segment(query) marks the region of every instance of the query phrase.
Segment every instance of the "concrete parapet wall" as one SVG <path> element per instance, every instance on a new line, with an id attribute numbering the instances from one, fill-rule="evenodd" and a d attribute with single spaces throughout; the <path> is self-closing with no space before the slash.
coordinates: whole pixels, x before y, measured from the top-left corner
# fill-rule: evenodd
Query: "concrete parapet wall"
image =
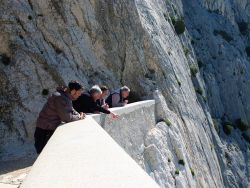
<path id="1" fill-rule="evenodd" d="M 120 145 L 127 150 L 131 147 L 140 148 L 141 146 L 132 145 L 128 146 L 127 142 L 121 142 L 124 139 L 138 139 L 138 144 L 143 137 L 143 133 L 140 135 L 133 135 L 132 132 L 137 131 L 141 128 L 153 126 L 154 122 L 154 115 L 148 113 L 154 114 L 154 101 L 145 101 L 132 104 L 125 107 L 112 109 L 121 116 L 117 119 L 112 121 L 104 115 L 92 115 L 83 120 L 66 124 L 58 128 L 42 152 L 33 166 L 29 174 L 24 182 L 21 186 L 23 188 L 47 188 L 51 187 L 56 188 L 80 188 L 85 187 L 118 188 L 137 188 L 141 187 L 146 188 L 151 188 L 158 187 L 154 180 L 150 178 L 124 150 L 119 145 Z M 99 122 L 107 131 L 106 133 L 97 122 Z M 116 141 L 120 141 L 118 145 L 110 136 L 108 132 Z M 127 131 L 130 133 L 121 133 Z"/>

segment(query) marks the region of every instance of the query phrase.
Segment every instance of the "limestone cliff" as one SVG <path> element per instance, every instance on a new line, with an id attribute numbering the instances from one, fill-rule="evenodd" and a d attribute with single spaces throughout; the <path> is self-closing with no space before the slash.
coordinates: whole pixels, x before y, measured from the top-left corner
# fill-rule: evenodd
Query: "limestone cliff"
<path id="1" fill-rule="evenodd" d="M 133 91 L 143 98 L 152 98 L 152 94 L 155 89 L 159 89 L 163 93 L 164 99 L 160 94 L 155 96 L 160 105 L 157 115 L 158 122 L 153 129 L 149 131 L 144 143 L 148 148 L 145 158 L 145 169 L 163 187 L 249 187 L 250 177 L 249 147 L 250 133 L 246 126 L 250 120 L 250 69 L 249 65 L 250 53 L 249 38 L 250 0 L 192 0 L 188 1 L 182 0 L 57 0 L 2 0 L 0 7 L 0 78 L 1 82 L 0 93 L 0 145 L 3 151 L 10 146 L 24 143 L 33 133 L 36 118 L 47 97 L 57 85 L 66 83 L 70 80 L 76 79 L 82 82 L 88 89 L 89 85 L 103 83 L 115 89 L 122 84 L 129 85 Z M 179 178 L 175 179 L 170 173 L 174 163 L 168 163 L 167 157 L 180 163 Z M 237 126 L 244 125 L 239 130 Z M 171 127 L 165 126 L 172 123 Z"/>

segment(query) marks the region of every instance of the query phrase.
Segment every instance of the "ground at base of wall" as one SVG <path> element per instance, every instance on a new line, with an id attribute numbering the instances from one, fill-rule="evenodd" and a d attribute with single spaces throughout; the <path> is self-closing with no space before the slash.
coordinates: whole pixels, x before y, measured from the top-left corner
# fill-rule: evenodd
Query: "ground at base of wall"
<path id="1" fill-rule="evenodd" d="M 18 187 L 23 181 L 30 170 L 36 158 L 37 157 L 26 157 L 28 156 L 17 159 L 5 161 L 0 161 L 0 187 L 6 188 L 10 187 Z"/>

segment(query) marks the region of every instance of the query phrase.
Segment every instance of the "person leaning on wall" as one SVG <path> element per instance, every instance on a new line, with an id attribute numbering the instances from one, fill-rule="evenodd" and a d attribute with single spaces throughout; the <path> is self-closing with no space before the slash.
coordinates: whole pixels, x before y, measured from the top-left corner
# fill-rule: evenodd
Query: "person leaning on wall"
<path id="1" fill-rule="evenodd" d="M 109 91 L 108 87 L 104 85 L 100 86 L 100 88 L 102 92 L 100 99 L 97 100 L 98 105 L 102 106 L 103 108 L 108 109 L 109 107 L 109 106 L 106 102 L 106 98 L 108 97 Z"/>
<path id="2" fill-rule="evenodd" d="M 82 112 L 78 113 L 72 106 L 72 101 L 77 99 L 81 94 L 83 90 L 83 86 L 79 82 L 75 81 L 70 81 L 67 87 L 61 87 L 57 88 L 57 91 L 50 96 L 45 104 L 42 109 L 37 120 L 35 134 L 34 133 L 35 143 L 35 147 L 38 154 L 40 154 L 43 149 L 54 132 L 59 125 L 63 122 L 67 123 L 85 118 L 85 114 Z"/>
<path id="3" fill-rule="evenodd" d="M 98 85 L 94 85 L 88 92 L 82 94 L 77 100 L 73 101 L 73 105 L 75 109 L 79 112 L 90 113 L 101 113 L 110 114 L 113 118 L 117 118 L 119 116 L 109 110 L 99 105 L 97 101 L 98 100 L 101 98 L 102 94 L 102 92 L 99 86 Z"/>
<path id="4" fill-rule="evenodd" d="M 130 93 L 130 89 L 126 86 L 121 87 L 119 90 L 117 90 L 115 91 L 110 94 L 106 100 L 106 102 L 109 106 L 110 108 L 115 107 L 121 107 L 126 105 L 127 103 L 128 105 L 128 98 Z"/>

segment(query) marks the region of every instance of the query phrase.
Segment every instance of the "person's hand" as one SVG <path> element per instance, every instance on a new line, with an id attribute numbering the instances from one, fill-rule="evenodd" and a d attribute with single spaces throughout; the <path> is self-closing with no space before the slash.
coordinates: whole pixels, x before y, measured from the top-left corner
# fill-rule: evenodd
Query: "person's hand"
<path id="1" fill-rule="evenodd" d="M 109 107 L 109 105 L 107 103 L 102 106 L 102 107 L 107 110 Z"/>
<path id="2" fill-rule="evenodd" d="M 128 104 L 128 100 L 124 100 L 124 104 Z"/>
<path id="3" fill-rule="evenodd" d="M 81 112 L 80 113 L 80 119 L 85 119 L 86 115 L 85 113 Z"/>
<path id="4" fill-rule="evenodd" d="M 111 114 L 112 118 L 116 119 L 117 118 L 120 116 L 116 114 L 111 112 Z"/>

